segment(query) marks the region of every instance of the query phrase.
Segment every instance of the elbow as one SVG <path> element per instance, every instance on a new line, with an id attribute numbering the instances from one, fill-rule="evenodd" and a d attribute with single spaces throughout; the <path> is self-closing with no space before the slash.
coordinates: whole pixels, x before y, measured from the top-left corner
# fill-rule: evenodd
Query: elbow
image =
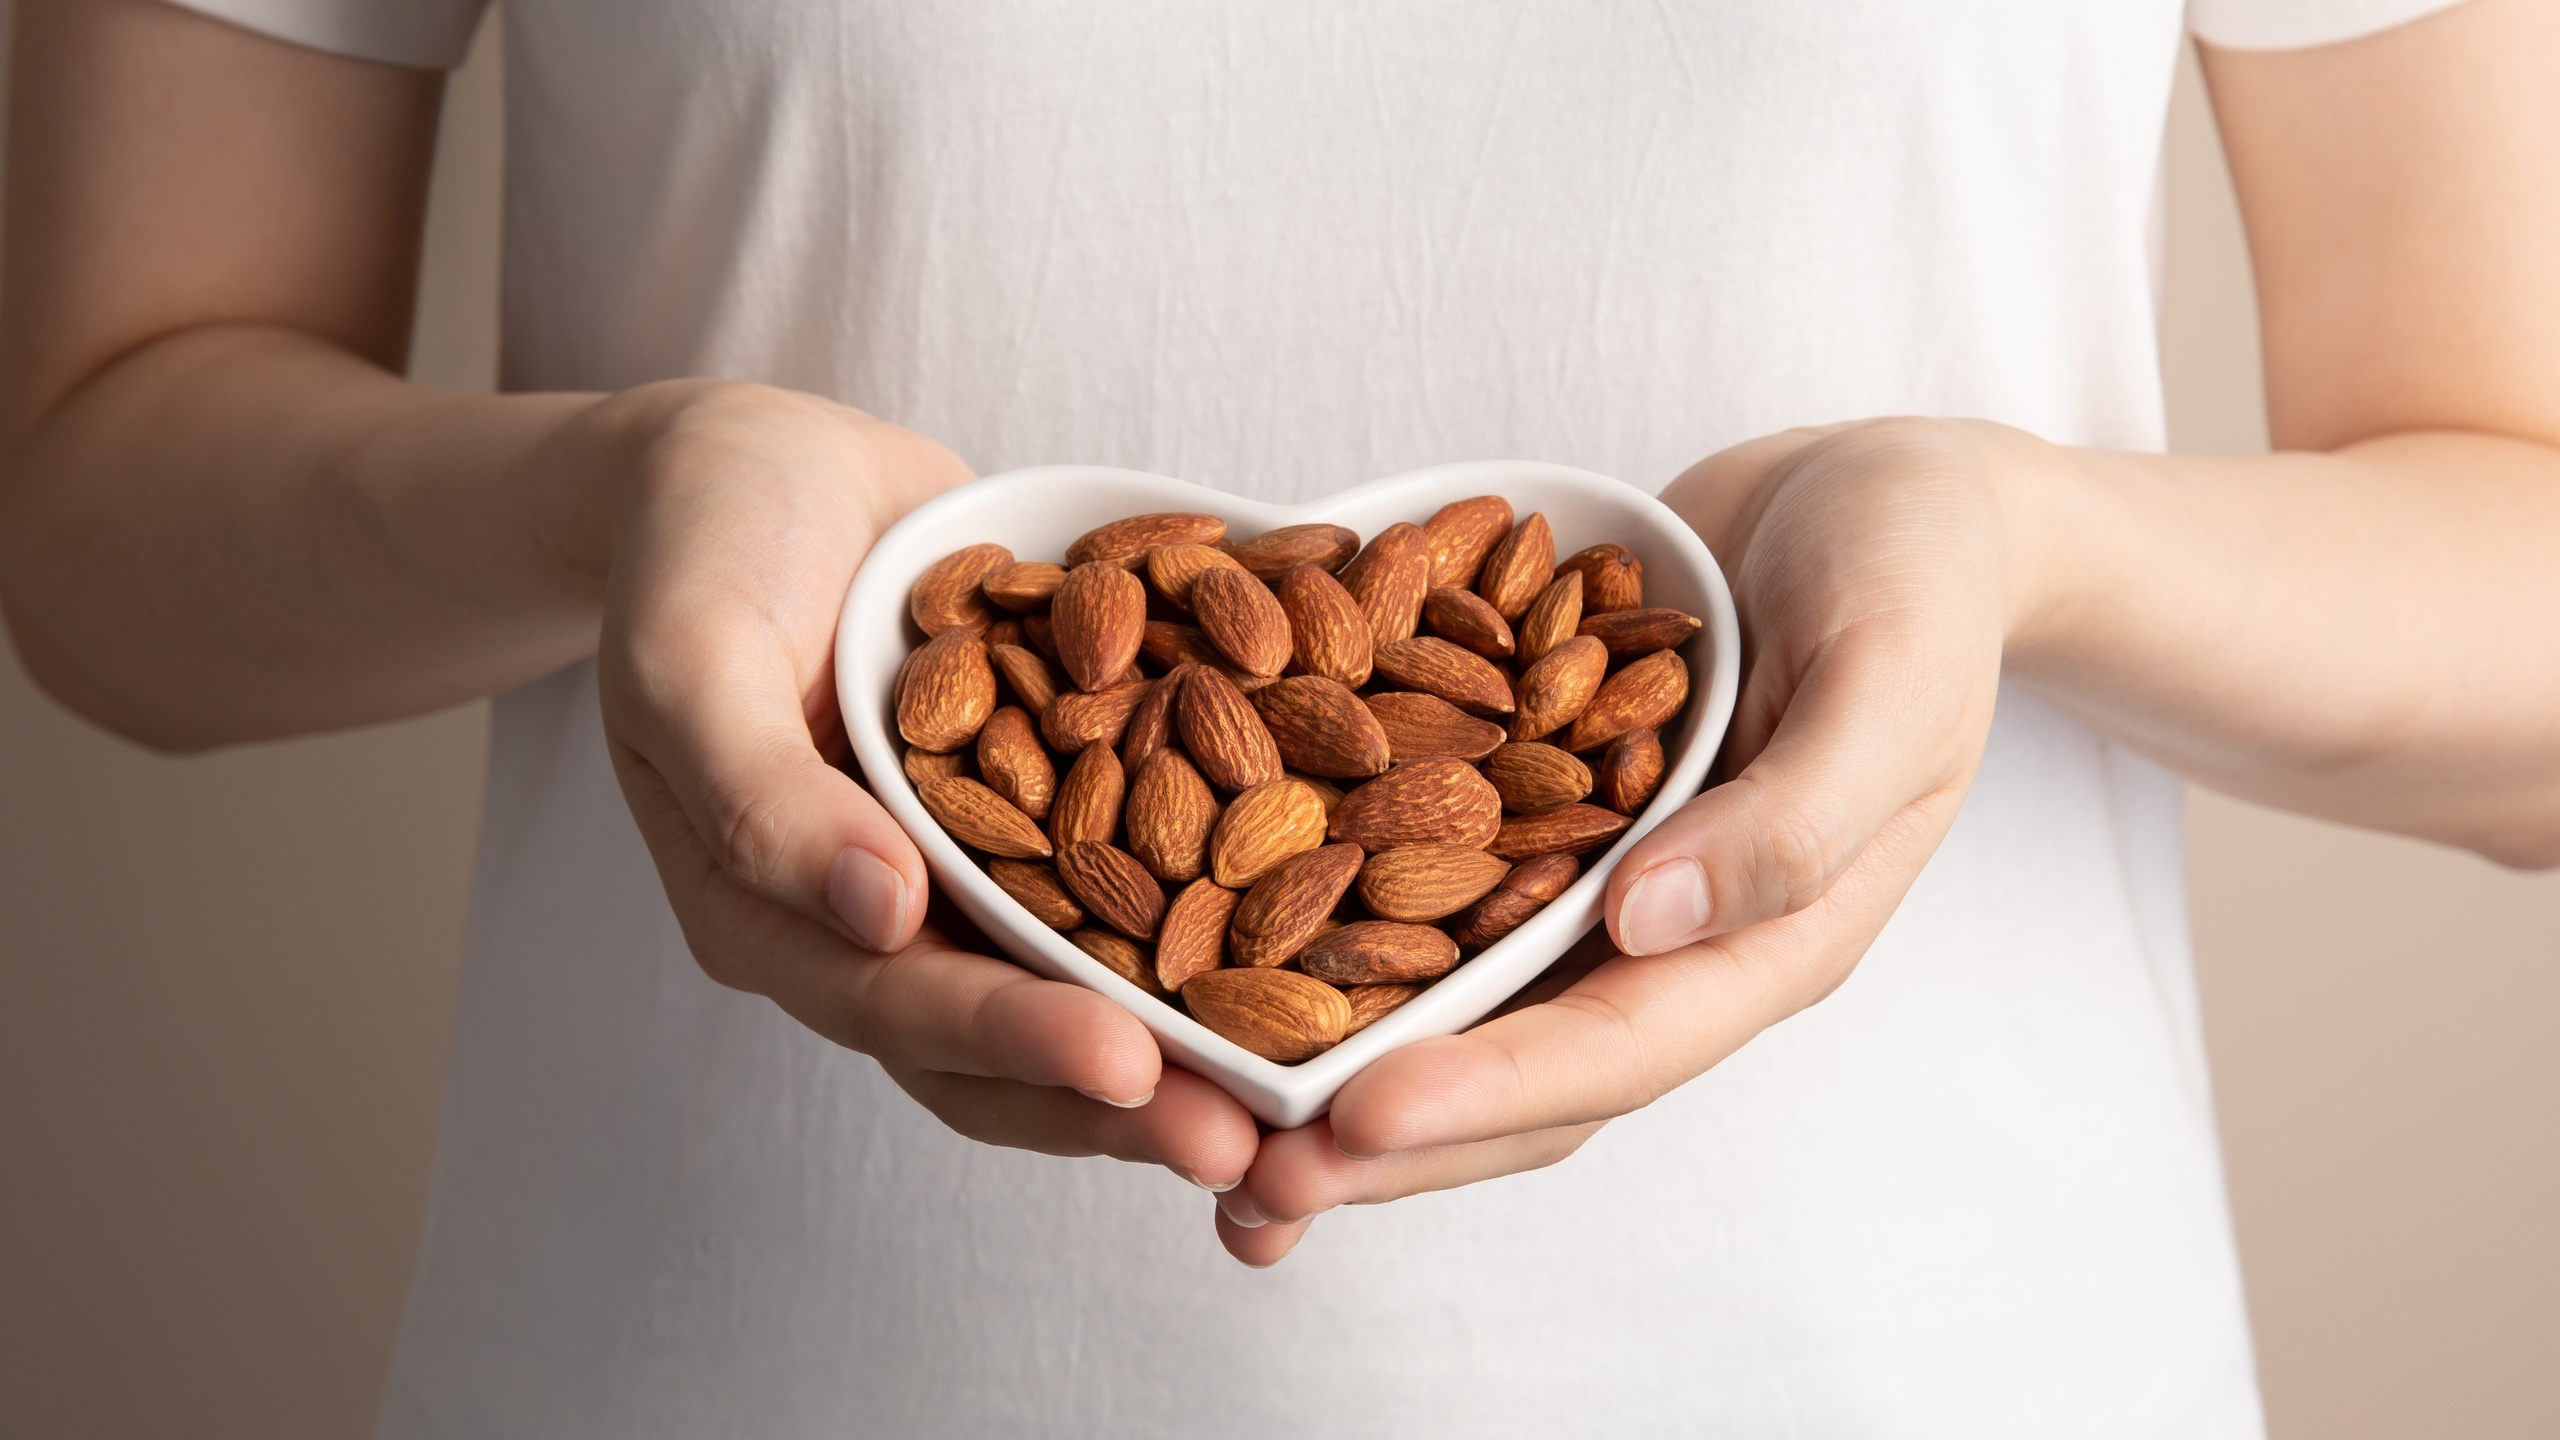
<path id="1" fill-rule="evenodd" d="M 2550 786 L 2530 788 L 2531 799 L 2515 811 L 2491 818 L 2462 836 L 2446 838 L 2503 867 L 2522 872 L 2546 872 L 2560 870 L 2560 781 Z"/>
<path id="2" fill-rule="evenodd" d="M 162 754 L 179 755 L 202 753 L 223 743 L 224 738 L 180 716 L 137 703 L 85 673 L 63 646 L 51 642 L 38 614 L 40 607 L 19 591 L 13 567 L 0 558 L 0 624 L 22 670 L 34 687 L 68 712 L 128 742 Z"/>

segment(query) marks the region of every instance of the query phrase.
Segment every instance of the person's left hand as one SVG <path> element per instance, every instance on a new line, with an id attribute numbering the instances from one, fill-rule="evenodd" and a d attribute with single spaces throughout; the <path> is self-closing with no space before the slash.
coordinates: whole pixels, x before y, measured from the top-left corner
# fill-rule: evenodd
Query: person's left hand
<path id="1" fill-rule="evenodd" d="M 1551 998 L 1512 1010 L 1464 1034 L 1418 1042 L 1383 1057 L 1344 1086 L 1326 1119 L 1266 1136 L 1243 1184 L 1218 1197 L 1217 1232 L 1229 1252 L 1250 1265 L 1276 1264 L 1323 1210 L 1458 1186 L 1561 1161 L 1605 1124 L 1706 1071 L 1768 1027 L 1824 997 L 1849 975 L 1951 825 L 1973 776 L 1990 725 L 2004 647 L 2031 608 L 2036 556 L 2015 481 L 2064 462 L 2062 451 L 2007 428 L 1969 422 L 1891 420 L 1762 438 L 1702 461 L 1663 493 L 1725 565 L 1744 628 L 1746 675 L 1722 759 L 1729 779 L 1691 801 L 1633 848 L 1612 876 L 1603 908 L 1617 951 Z"/>

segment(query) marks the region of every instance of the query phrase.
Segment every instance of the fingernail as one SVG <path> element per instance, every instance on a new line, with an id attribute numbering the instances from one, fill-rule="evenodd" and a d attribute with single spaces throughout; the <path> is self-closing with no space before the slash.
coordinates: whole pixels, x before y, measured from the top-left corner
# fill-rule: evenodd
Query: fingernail
<path id="1" fill-rule="evenodd" d="M 1167 1168 L 1188 1182 L 1205 1191 L 1215 1194 L 1223 1194 L 1234 1189 L 1242 1181 L 1240 1176 L 1221 1185 L 1211 1185 L 1183 1166 L 1167 1164 Z"/>
<path id="2" fill-rule="evenodd" d="M 909 902 L 907 886 L 896 870 L 878 856 L 859 847 L 849 847 L 840 853 L 830 870 L 826 892 L 830 906 L 847 925 L 857 943 L 872 951 L 886 951 L 894 947 L 905 933 Z"/>
<path id="3" fill-rule="evenodd" d="M 1702 868 L 1694 858 L 1682 857 L 1648 870 L 1630 886 L 1619 911 L 1618 939 L 1622 950 L 1631 955 L 1653 955 L 1677 947 L 1705 926 L 1709 915 L 1709 899 Z"/>
<path id="4" fill-rule="evenodd" d="M 1232 1189 L 1219 1195 L 1216 1204 L 1227 1220 L 1240 1228 L 1257 1229 L 1269 1223 L 1250 1198 L 1241 1192 Z"/>
<path id="5" fill-rule="evenodd" d="M 1119 1108 L 1132 1110 L 1142 1108 L 1151 1102 L 1155 1092 L 1153 1089 L 1132 1100 L 1119 1100 L 1097 1090 L 1084 1089 L 1077 1092 L 1089 1098 Z"/>

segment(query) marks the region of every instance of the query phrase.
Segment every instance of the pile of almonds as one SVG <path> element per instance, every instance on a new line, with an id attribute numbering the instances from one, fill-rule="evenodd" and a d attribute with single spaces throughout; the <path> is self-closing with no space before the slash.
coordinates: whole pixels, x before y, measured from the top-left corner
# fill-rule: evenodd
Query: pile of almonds
<path id="1" fill-rule="evenodd" d="M 1003 545 L 975 544 L 936 561 L 914 586 L 910 613 L 927 639 L 900 669 L 894 700 L 906 774 L 927 809 L 1026 910 L 1118 974 L 1254 1053 L 1285 1064 L 1307 1060 L 1389 1012 L 1564 892 L 1586 854 L 1616 839 L 1659 786 L 1666 762 L 1658 734 L 1687 704 L 1690 674 L 1677 651 L 1702 622 L 1677 610 L 1643 607 L 1641 561 L 1621 545 L 1599 544 L 1558 562 L 1548 521 L 1490 495 L 1449 504 L 1423 524 L 1394 523 L 1367 542 L 1339 525 L 1299 524 L 1234 542 L 1218 517 L 1185 513 L 1139 514 L 1088 531 L 1059 563 L 1017 560 Z"/>

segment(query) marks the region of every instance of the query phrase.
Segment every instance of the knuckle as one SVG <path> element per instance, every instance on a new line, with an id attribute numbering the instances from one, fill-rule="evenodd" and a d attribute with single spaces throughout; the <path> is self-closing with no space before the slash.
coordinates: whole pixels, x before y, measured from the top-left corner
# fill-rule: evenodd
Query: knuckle
<path id="1" fill-rule="evenodd" d="M 1792 808 L 1766 818 L 1755 837 L 1753 864 L 1754 890 L 1767 914 L 1793 914 L 1815 903 L 1828 887 L 1837 869 L 1837 849 L 1830 825 L 1823 818 Z"/>

